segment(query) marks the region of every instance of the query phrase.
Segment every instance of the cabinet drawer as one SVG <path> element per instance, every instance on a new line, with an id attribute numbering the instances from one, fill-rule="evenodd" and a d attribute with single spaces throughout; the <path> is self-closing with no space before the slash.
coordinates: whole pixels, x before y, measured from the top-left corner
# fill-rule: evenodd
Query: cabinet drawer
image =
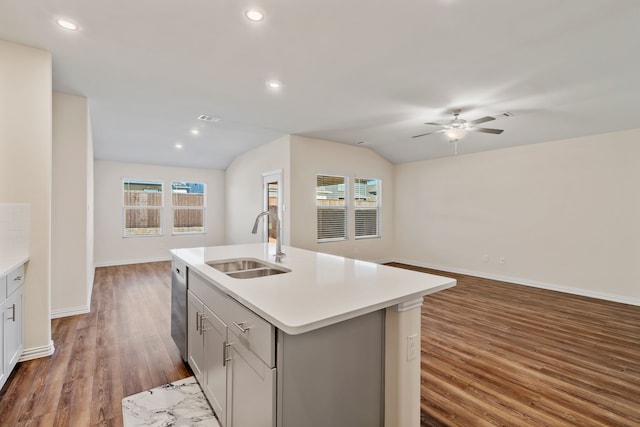
<path id="1" fill-rule="evenodd" d="M 265 320 L 230 297 L 227 297 L 227 307 L 226 314 L 228 317 L 227 324 L 230 329 L 243 345 L 257 356 L 269 367 L 275 367 L 275 328 Z"/>
<path id="2" fill-rule="evenodd" d="M 24 265 L 20 266 L 8 274 L 7 279 L 7 288 L 6 295 L 7 297 L 13 293 L 19 287 L 24 284 Z"/>

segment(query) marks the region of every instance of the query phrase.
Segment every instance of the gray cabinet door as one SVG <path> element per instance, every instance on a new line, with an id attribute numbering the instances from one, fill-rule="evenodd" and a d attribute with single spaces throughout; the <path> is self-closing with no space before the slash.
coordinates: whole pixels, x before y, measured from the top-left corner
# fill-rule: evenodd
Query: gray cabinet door
<path id="1" fill-rule="evenodd" d="M 205 305 L 204 310 L 203 324 L 204 344 L 204 355 L 206 359 L 203 369 L 206 380 L 202 385 L 205 393 L 222 426 L 226 427 L 227 380 L 226 353 L 225 347 L 227 339 L 227 325 Z"/>
<path id="2" fill-rule="evenodd" d="M 196 378 L 201 385 L 204 384 L 205 380 L 203 373 L 204 356 L 203 339 L 200 329 L 200 317 L 203 313 L 203 304 L 194 294 L 189 291 L 188 293 L 187 328 L 188 362 Z"/>
<path id="3" fill-rule="evenodd" d="M 229 333 L 230 346 L 229 350 L 230 362 L 229 360 L 228 403 L 229 412 L 227 416 L 228 423 L 226 427 L 275 427 L 275 406 L 276 368 L 270 368 L 252 352 L 246 348 L 235 334 Z"/>

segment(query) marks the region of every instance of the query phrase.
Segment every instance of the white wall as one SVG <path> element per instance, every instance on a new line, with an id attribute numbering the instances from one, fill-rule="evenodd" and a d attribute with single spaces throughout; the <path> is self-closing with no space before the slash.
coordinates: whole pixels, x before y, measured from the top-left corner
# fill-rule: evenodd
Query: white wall
<path id="1" fill-rule="evenodd" d="M 93 187 L 93 154 L 88 103 L 85 97 L 53 92 L 53 145 L 52 224 L 51 304 L 52 318 L 89 312 L 91 291 L 93 284 Z"/>
<path id="2" fill-rule="evenodd" d="M 174 248 L 218 245 L 224 243 L 224 191 L 225 179 L 223 171 L 203 169 L 187 168 L 104 161 L 95 161 L 95 182 L 94 190 L 95 200 L 95 262 L 96 266 L 114 265 L 170 259 L 169 250 Z M 123 237 L 123 194 L 122 179 L 159 180 L 164 182 L 164 192 L 165 208 L 163 214 L 164 235 L 156 237 Z M 207 195 L 206 224 L 207 230 L 206 234 L 181 235 L 172 236 L 171 229 L 172 222 L 170 187 L 172 181 L 205 182 Z"/>
<path id="3" fill-rule="evenodd" d="M 640 130 L 620 132 L 405 164 L 396 166 L 395 258 L 411 263 L 490 277 L 504 278 L 511 281 L 621 301 L 640 303 L 640 190 Z M 489 262 L 483 262 L 483 255 L 489 255 Z M 505 264 L 499 264 L 499 257 L 505 257 Z"/>
<path id="4" fill-rule="evenodd" d="M 394 193 L 394 184 L 393 165 L 379 155 L 368 148 L 353 146 L 299 136 L 291 136 L 291 246 L 353 258 L 378 261 L 392 257 L 394 213 L 393 207 Z M 316 174 L 333 174 L 351 177 L 376 178 L 381 180 L 381 198 L 382 202 L 381 215 L 381 238 L 354 240 L 354 215 L 350 214 L 348 226 L 350 236 L 347 241 L 317 243 L 316 186 Z"/>
<path id="5" fill-rule="evenodd" d="M 51 56 L 48 52 L 0 40 L 0 141 L 0 202 L 11 203 L 28 203 L 30 207 L 30 260 L 27 265 L 25 280 L 25 356 L 36 357 L 51 354 L 52 350 L 50 320 L 50 243 L 52 131 L 52 81 Z"/>
<path id="6" fill-rule="evenodd" d="M 251 229 L 258 214 L 263 211 L 263 174 L 279 170 L 283 170 L 283 195 L 285 210 L 282 221 L 283 244 L 289 245 L 291 216 L 290 201 L 290 189 L 291 185 L 289 171 L 290 158 L 289 135 L 238 156 L 226 170 L 226 244 L 233 244 L 259 242 L 263 241 L 262 230 L 256 235 L 251 235 Z"/>

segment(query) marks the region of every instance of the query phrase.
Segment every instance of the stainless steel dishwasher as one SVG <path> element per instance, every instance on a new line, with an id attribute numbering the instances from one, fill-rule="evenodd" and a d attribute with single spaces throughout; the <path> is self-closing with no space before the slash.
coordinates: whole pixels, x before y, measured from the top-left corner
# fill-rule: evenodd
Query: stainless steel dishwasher
<path id="1" fill-rule="evenodd" d="M 186 264 L 179 260 L 173 257 L 172 261 L 171 302 L 171 335 L 179 350 L 183 360 L 187 362 L 187 270 Z"/>

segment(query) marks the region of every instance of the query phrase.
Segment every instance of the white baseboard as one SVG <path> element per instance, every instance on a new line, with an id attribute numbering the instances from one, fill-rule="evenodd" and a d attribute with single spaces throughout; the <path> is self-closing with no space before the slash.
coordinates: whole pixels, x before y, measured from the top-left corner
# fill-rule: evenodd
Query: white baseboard
<path id="1" fill-rule="evenodd" d="M 154 262 L 167 261 L 171 261 L 171 255 L 166 256 L 153 258 L 130 260 L 108 261 L 99 262 L 95 264 L 95 267 L 104 267 L 135 264 Z"/>
<path id="2" fill-rule="evenodd" d="M 473 276 L 512 283 L 515 284 L 550 290 L 571 294 L 637 306 L 640 306 L 640 299 L 625 296 L 594 291 L 577 288 L 555 284 L 536 281 L 527 279 L 498 275 L 482 272 L 420 262 L 400 259 L 396 259 L 387 262 L 396 262 L 420 267 Z"/>
<path id="3" fill-rule="evenodd" d="M 73 307 L 56 310 L 51 310 L 50 318 L 53 319 L 71 316 L 82 314 L 90 313 L 90 308 L 87 304 L 86 306 Z"/>
<path id="4" fill-rule="evenodd" d="M 19 362 L 30 360 L 43 357 L 51 356 L 55 352 L 54 342 L 51 340 L 48 345 L 26 349 L 22 353 L 21 357 L 19 358 Z"/>

